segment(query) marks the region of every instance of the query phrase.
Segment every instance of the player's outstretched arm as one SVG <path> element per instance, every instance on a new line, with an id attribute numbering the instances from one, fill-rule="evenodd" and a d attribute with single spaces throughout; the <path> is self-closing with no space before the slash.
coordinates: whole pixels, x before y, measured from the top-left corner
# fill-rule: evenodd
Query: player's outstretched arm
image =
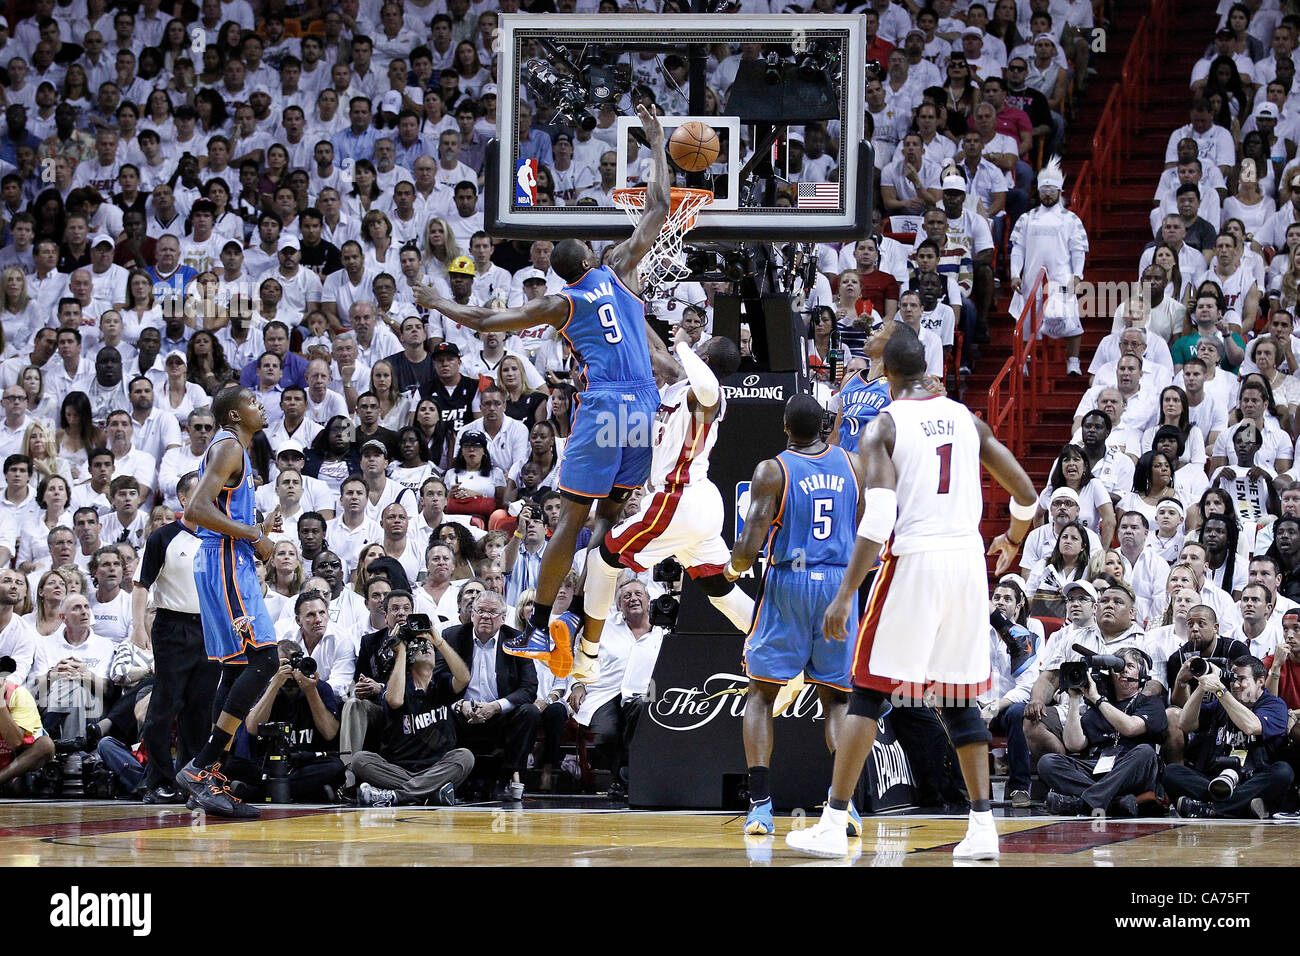
<path id="1" fill-rule="evenodd" d="M 462 305 L 447 299 L 435 299 L 432 307 L 446 317 L 480 332 L 502 331 L 507 332 L 517 331 L 543 324 L 561 328 L 569 319 L 569 304 L 564 298 L 554 295 L 547 295 L 527 302 L 520 307 L 498 311 L 478 306 Z"/>
<path id="2" fill-rule="evenodd" d="M 988 425 L 980 419 L 973 418 L 980 436 L 980 461 L 1002 488 L 1011 493 L 1011 526 L 1007 533 L 999 536 L 990 544 L 988 555 L 998 554 L 995 574 L 1000 576 L 1010 568 L 1030 529 L 1033 512 L 1037 501 L 1037 495 L 1032 481 L 1010 451 L 996 439 Z"/>
<path id="3" fill-rule="evenodd" d="M 853 552 L 835 598 L 827 608 L 823 618 L 823 634 L 827 639 L 841 641 L 847 639 L 847 621 L 861 585 L 867 574 L 875 564 L 886 541 L 890 538 L 897 515 L 897 473 L 891 457 L 895 433 L 893 419 L 883 411 L 869 424 L 860 441 L 859 448 L 860 467 L 865 471 L 865 489 L 860 499 L 861 518 Z"/>
<path id="4" fill-rule="evenodd" d="M 690 394 L 694 397 L 696 404 L 696 415 L 706 421 L 712 421 L 720 407 L 721 389 L 719 381 L 707 363 L 700 359 L 687 344 L 680 342 L 674 346 L 674 352 L 680 362 L 690 384 Z"/>
<path id="5" fill-rule="evenodd" d="M 746 515 L 744 528 L 734 547 L 728 566 L 724 570 L 724 577 L 733 582 L 752 566 L 768 535 L 784 490 L 784 471 L 775 459 L 767 459 L 758 465 L 751 481 L 749 510 Z"/>
<path id="6" fill-rule="evenodd" d="M 636 269 L 662 230 L 670 211 L 669 175 L 662 128 L 657 117 L 643 106 L 638 106 L 637 113 L 647 138 L 652 157 L 651 173 L 648 179 L 645 205 L 639 222 L 631 237 L 618 245 L 612 255 L 612 268 L 622 281 L 635 291 L 640 291 L 640 281 Z"/>

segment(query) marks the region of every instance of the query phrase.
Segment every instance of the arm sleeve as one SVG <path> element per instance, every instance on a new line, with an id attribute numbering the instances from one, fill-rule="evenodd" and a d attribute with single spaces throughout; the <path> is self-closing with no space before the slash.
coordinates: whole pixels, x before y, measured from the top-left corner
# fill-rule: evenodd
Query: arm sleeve
<path id="1" fill-rule="evenodd" d="M 702 406 L 711 407 L 718 402 L 720 394 L 720 384 L 712 371 L 686 344 L 678 344 L 673 350 L 686 372 L 692 391 Z"/>

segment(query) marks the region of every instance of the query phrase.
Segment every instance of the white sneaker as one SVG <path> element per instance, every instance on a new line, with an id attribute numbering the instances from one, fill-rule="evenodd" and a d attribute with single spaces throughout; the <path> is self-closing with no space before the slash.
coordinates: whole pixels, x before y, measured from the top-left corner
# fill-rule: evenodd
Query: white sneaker
<path id="1" fill-rule="evenodd" d="M 994 860 L 999 858 L 1000 854 L 997 830 L 995 826 L 981 826 L 971 823 L 965 837 L 953 851 L 953 860 Z"/>
<path id="2" fill-rule="evenodd" d="M 363 806 L 382 807 L 393 807 L 396 803 L 396 794 L 394 790 L 375 787 L 367 783 L 361 783 L 358 789 L 358 803 Z"/>
<path id="3" fill-rule="evenodd" d="M 844 824 L 834 825 L 824 814 L 815 826 L 790 832 L 785 839 L 786 845 L 791 849 L 804 854 L 827 858 L 835 858 L 846 857 L 849 852 L 849 842 Z"/>
<path id="4" fill-rule="evenodd" d="M 1082 375 L 1080 361 L 1078 357 L 1071 357 L 1067 359 L 1067 375 Z"/>

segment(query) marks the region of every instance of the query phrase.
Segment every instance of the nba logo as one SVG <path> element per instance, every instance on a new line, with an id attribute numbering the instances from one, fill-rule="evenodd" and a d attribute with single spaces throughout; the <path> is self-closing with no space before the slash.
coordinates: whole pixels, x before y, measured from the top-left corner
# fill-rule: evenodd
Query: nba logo
<path id="1" fill-rule="evenodd" d="M 739 538 L 744 530 L 745 518 L 749 505 L 751 481 L 741 481 L 736 484 L 735 507 L 735 539 Z"/>
<path id="2" fill-rule="evenodd" d="M 520 206 L 533 206 L 536 202 L 537 172 L 537 161 L 533 159 L 520 160 L 517 167 L 516 176 L 515 203 Z"/>

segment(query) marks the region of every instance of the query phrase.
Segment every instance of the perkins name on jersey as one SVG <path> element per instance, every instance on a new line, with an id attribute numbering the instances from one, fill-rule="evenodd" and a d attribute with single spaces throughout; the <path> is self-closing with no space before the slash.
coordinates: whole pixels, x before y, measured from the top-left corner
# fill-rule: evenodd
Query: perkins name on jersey
<path id="1" fill-rule="evenodd" d="M 801 479 L 798 483 L 801 490 L 805 493 L 821 490 L 830 490 L 836 492 L 844 491 L 845 481 L 843 476 L 823 473 L 816 473 Z"/>

